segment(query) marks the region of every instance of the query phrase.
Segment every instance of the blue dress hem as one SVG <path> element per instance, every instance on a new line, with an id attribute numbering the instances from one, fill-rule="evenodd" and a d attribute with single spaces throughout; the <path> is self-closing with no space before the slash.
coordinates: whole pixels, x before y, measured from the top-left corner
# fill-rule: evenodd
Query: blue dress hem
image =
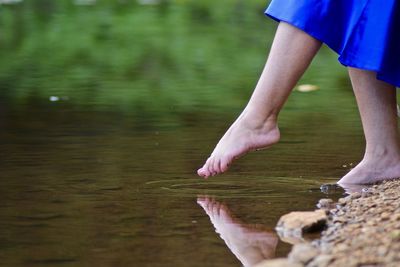
<path id="1" fill-rule="evenodd" d="M 339 55 L 338 59 L 339 63 L 346 67 L 358 68 L 363 70 L 372 71 L 376 73 L 378 79 L 391 84 L 397 87 L 400 87 L 400 83 L 389 78 L 380 73 L 381 70 L 375 66 L 371 66 L 366 64 L 360 64 L 356 62 L 353 62 L 346 58 L 342 57 L 341 49 L 327 41 L 321 36 L 316 32 L 314 32 L 306 27 L 304 24 L 298 23 L 289 19 L 283 18 L 268 12 L 268 8 L 265 12 L 267 16 L 278 22 L 284 22 L 289 24 L 297 28 L 318 40 L 327 45 L 331 49 Z"/>

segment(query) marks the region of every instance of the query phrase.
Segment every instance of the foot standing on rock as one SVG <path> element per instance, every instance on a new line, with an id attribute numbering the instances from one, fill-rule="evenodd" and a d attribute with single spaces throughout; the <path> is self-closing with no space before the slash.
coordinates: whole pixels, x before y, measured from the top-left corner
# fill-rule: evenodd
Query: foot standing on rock
<path id="1" fill-rule="evenodd" d="M 382 1 L 376 0 L 349 1 L 345 0 L 309 0 L 295 1 L 273 0 L 265 13 L 279 22 L 279 24 L 269 56 L 257 85 L 245 109 L 221 139 L 203 166 L 196 173 L 205 178 L 225 172 L 234 160 L 251 151 L 270 147 L 279 141 L 280 134 L 277 122 L 279 113 L 295 85 L 306 70 L 322 44 L 325 43 L 340 55 L 339 61 L 348 68 L 361 117 L 366 141 L 365 153 L 361 162 L 337 183 L 342 184 L 368 184 L 387 179 L 400 178 L 400 139 L 397 122 L 396 95 L 396 86 L 400 86 L 400 35 L 397 34 L 400 29 L 400 3 L 395 0 Z"/>

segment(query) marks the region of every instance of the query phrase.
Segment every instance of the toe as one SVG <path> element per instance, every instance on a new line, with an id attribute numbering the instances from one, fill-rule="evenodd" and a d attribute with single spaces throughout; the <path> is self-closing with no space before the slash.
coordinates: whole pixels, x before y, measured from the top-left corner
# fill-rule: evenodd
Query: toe
<path id="1" fill-rule="evenodd" d="M 210 168 L 211 158 L 208 158 L 206 162 L 203 166 L 203 167 L 198 170 L 198 175 L 204 177 L 204 178 L 208 178 L 212 173 L 210 170 Z"/>
<path id="2" fill-rule="evenodd" d="M 203 167 L 199 169 L 198 168 L 197 174 L 202 177 L 206 177 L 205 178 L 209 176 L 208 173 L 208 171 Z"/>
<path id="3" fill-rule="evenodd" d="M 214 166 L 213 168 L 214 163 L 214 159 L 215 158 L 211 157 L 207 160 L 207 164 L 206 162 L 208 173 L 211 175 L 215 175 Z"/>
<path id="4" fill-rule="evenodd" d="M 230 161 L 226 158 L 225 158 L 221 160 L 220 163 L 220 168 L 221 172 L 223 172 L 227 171 L 229 167 L 229 163 Z"/>
<path id="5" fill-rule="evenodd" d="M 199 176 L 204 176 L 204 172 L 203 168 L 201 168 L 197 170 L 198 177 Z"/>
<path id="6" fill-rule="evenodd" d="M 220 161 L 219 159 L 215 159 L 213 163 L 213 168 L 216 174 L 222 173 L 221 172 L 220 165 Z"/>

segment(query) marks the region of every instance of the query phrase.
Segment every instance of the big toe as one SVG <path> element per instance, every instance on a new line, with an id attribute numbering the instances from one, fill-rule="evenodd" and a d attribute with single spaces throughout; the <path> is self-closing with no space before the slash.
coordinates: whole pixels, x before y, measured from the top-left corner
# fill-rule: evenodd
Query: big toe
<path id="1" fill-rule="evenodd" d="M 209 175 L 208 171 L 203 167 L 197 170 L 197 174 L 202 177 L 208 177 Z"/>

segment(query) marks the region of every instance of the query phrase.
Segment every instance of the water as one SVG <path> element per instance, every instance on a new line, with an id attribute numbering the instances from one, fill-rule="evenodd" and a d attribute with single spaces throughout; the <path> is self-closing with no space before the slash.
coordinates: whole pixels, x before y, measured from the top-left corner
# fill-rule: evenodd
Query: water
<path id="1" fill-rule="evenodd" d="M 110 266 L 188 266 L 239 266 L 239 262 L 215 231 L 207 215 L 197 203 L 198 197 L 208 196 L 225 205 L 237 222 L 246 225 L 261 225 L 271 234 L 280 215 L 295 210 L 311 210 L 324 194 L 319 190 L 320 184 L 333 182 L 347 171 L 343 166 L 359 158 L 362 142 L 355 116 L 348 116 L 354 120 L 333 121 L 332 106 L 318 111 L 299 110 L 293 105 L 282 114 L 282 142 L 269 150 L 253 153 L 238 161 L 226 175 L 205 180 L 196 177 L 195 173 L 220 134 L 235 114 L 213 115 L 198 111 L 197 122 L 183 126 L 142 118 L 140 114 L 106 113 L 76 110 L 62 103 L 49 103 L 41 105 L 26 104 L 15 108 L 3 109 L 1 120 L 1 155 L 0 258 L 5 266 L 21 265 Z M 275 256 L 284 256 L 291 246 L 281 241 L 276 248 Z M 314 98 L 318 95 L 295 93 L 292 101 L 301 97 Z"/>
<path id="2" fill-rule="evenodd" d="M 287 254 L 291 245 L 278 240 L 273 228 L 282 214 L 297 210 L 312 210 L 321 197 L 339 197 L 341 192 L 327 195 L 319 190 L 322 184 L 335 182 L 361 159 L 364 144 L 360 122 L 351 88 L 344 69 L 339 66 L 333 53 L 324 48 L 300 83 L 313 83 L 321 89 L 310 93 L 293 92 L 280 116 L 281 142 L 268 150 L 255 152 L 237 161 L 227 174 L 203 180 L 194 175 L 218 140 L 246 103 L 260 71 L 276 25 L 261 14 L 265 4 L 253 1 L 226 2 L 173 1 L 143 6 L 125 1 L 110 3 L 100 1 L 90 6 L 75 7 L 70 0 L 53 1 L 23 1 L 15 5 L 1 7 L 0 28 L 6 37 L 0 39 L 0 252 L 0 266 L 240 266 L 244 260 L 239 244 L 262 244 L 264 257 L 279 257 Z"/>

